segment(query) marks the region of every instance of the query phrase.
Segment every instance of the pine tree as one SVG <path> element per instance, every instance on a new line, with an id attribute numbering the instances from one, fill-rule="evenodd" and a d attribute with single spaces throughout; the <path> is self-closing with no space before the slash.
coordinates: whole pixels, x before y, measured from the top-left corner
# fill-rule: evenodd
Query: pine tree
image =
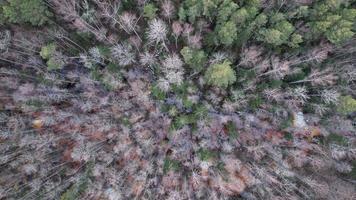
<path id="1" fill-rule="evenodd" d="M 44 25 L 44 24 L 49 22 L 52 15 L 52 14 L 48 9 L 44 1 L 40 0 L 25 0 L 27 1 L 19 0 L 8 0 L 8 3 L 6 4 L 2 7 L 4 15 L 4 16 L 8 22 L 13 23 L 29 23 L 33 25 L 34 26 L 39 26 Z"/>
<path id="2" fill-rule="evenodd" d="M 214 64 L 208 68 L 205 74 L 205 78 L 208 84 L 220 87 L 225 88 L 232 84 L 236 81 L 236 77 L 235 72 L 231 67 L 231 62 L 226 60 L 223 63 L 219 64 Z"/>
<path id="3" fill-rule="evenodd" d="M 150 4 L 146 4 L 144 8 L 144 15 L 143 13 L 144 17 L 145 17 L 151 20 L 155 18 L 156 17 L 156 13 L 158 10 L 158 8 L 152 3 L 148 3 Z"/>
<path id="4" fill-rule="evenodd" d="M 228 21 L 220 27 L 217 27 L 218 32 L 217 33 L 219 40 L 221 44 L 229 46 L 230 45 L 237 39 L 237 28 L 235 24 L 231 21 Z"/>
<path id="5" fill-rule="evenodd" d="M 188 47 L 184 47 L 181 51 L 180 53 L 181 53 L 185 62 L 186 63 L 193 69 L 198 72 L 202 70 L 207 60 L 207 57 L 203 50 L 198 50 L 192 49 Z"/>

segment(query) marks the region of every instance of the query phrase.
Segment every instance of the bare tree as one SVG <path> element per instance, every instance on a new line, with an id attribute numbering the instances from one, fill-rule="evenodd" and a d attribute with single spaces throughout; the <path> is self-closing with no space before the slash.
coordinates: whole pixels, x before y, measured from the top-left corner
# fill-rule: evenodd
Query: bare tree
<path id="1" fill-rule="evenodd" d="M 313 69 L 309 76 L 302 80 L 292 82 L 289 84 L 307 83 L 309 82 L 310 83 L 313 85 L 318 85 L 322 86 L 331 85 L 335 84 L 338 79 L 338 78 L 334 73 L 332 69 L 329 68 L 323 71 L 322 71 L 319 69 Z"/>
<path id="2" fill-rule="evenodd" d="M 178 21 L 174 21 L 172 25 L 172 32 L 175 39 L 175 44 L 177 49 L 177 43 L 178 37 L 182 34 L 183 28 L 180 22 Z"/>
<path id="3" fill-rule="evenodd" d="M 276 78 L 282 78 L 288 74 L 289 74 L 292 72 L 293 72 L 290 67 L 290 62 L 287 60 L 280 60 L 280 58 L 275 56 L 272 56 L 271 59 L 271 65 L 272 69 L 259 75 L 258 77 L 269 75 L 271 75 Z"/>
<path id="4" fill-rule="evenodd" d="M 322 90 L 320 96 L 322 101 L 327 104 L 335 104 L 337 103 L 340 96 L 340 93 L 335 90 L 330 89 L 332 90 L 324 89 L 326 90 Z"/>
<path id="5" fill-rule="evenodd" d="M 66 22 L 71 22 L 74 27 L 79 30 L 93 33 L 99 41 L 107 40 L 106 36 L 107 30 L 105 27 L 101 27 L 93 26 L 88 23 L 79 15 L 78 10 L 80 6 L 76 0 L 47 0 L 49 5 L 53 8 L 54 12 L 63 18 Z"/>
<path id="6" fill-rule="evenodd" d="M 307 101 L 309 98 L 308 94 L 307 93 L 307 89 L 304 87 L 298 87 L 290 89 L 285 93 L 285 97 L 284 97 L 286 105 L 291 109 L 296 109 L 302 105 L 304 105 Z"/>
<path id="7" fill-rule="evenodd" d="M 162 16 L 169 20 L 172 18 L 176 11 L 174 5 L 171 0 L 164 0 L 161 5 Z"/>
<path id="8" fill-rule="evenodd" d="M 292 62 L 292 65 L 297 65 L 303 63 L 313 62 L 313 61 L 317 63 L 321 63 L 327 59 L 328 58 L 328 54 L 333 50 L 333 46 L 329 43 L 325 42 L 322 42 L 319 46 L 315 47 L 309 51 L 308 52 L 306 56 L 300 57 L 299 57 Z"/>
<path id="9" fill-rule="evenodd" d="M 254 46 L 250 46 L 247 48 L 243 48 L 241 53 L 240 56 L 240 60 L 239 67 L 240 65 L 243 66 L 251 67 L 257 66 L 255 65 L 261 61 L 261 56 L 263 52 L 263 50 L 261 47 L 253 45 Z"/>
<path id="10" fill-rule="evenodd" d="M 11 38 L 11 36 L 10 31 L 6 30 L 5 31 L 1 31 L 0 34 L 0 51 L 5 51 L 5 52 L 7 51 L 10 44 Z"/>
<path id="11" fill-rule="evenodd" d="M 188 38 L 188 44 L 190 47 L 198 49 L 201 48 L 202 44 L 201 42 L 202 38 L 203 37 L 199 34 L 196 34 Z"/>
<path id="12" fill-rule="evenodd" d="M 273 101 L 277 102 L 281 102 L 284 98 L 284 92 L 279 89 L 267 89 L 263 91 L 263 93 L 266 99 L 269 101 L 273 102 Z"/>
<path id="13" fill-rule="evenodd" d="M 131 45 L 127 44 L 118 44 L 112 47 L 111 48 L 111 54 L 113 57 L 120 65 L 125 66 L 129 65 L 134 63 L 136 58 L 136 54 L 133 50 L 133 48 Z"/>
<path id="14" fill-rule="evenodd" d="M 147 33 L 147 36 L 148 40 L 152 43 L 153 41 L 156 45 L 160 43 L 165 47 L 168 52 L 168 49 L 165 44 L 165 42 L 167 35 L 168 32 L 166 24 L 160 19 L 153 19 L 153 20 L 149 22 L 149 27 L 146 33 Z"/>
<path id="15" fill-rule="evenodd" d="M 129 33 L 134 32 L 137 28 L 137 18 L 135 14 L 130 12 L 125 11 L 119 16 L 120 28 L 121 28 L 126 31 L 125 32 Z"/>
<path id="16" fill-rule="evenodd" d="M 140 61 L 141 65 L 148 66 L 148 67 L 152 67 L 157 61 L 156 55 L 153 54 L 146 51 L 143 53 L 141 53 L 139 57 L 140 57 Z"/>

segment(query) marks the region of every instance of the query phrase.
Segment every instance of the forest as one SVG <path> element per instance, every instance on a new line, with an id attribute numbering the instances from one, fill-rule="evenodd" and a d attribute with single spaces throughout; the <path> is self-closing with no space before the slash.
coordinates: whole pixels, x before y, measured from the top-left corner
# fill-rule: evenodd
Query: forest
<path id="1" fill-rule="evenodd" d="M 0 200 L 190 200 L 356 200 L 356 0 L 0 0 Z"/>

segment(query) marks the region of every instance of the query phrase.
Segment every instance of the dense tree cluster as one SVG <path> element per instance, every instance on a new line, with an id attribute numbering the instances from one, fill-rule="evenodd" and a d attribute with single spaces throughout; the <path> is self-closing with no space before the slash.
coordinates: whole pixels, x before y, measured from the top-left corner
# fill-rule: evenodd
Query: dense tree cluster
<path id="1" fill-rule="evenodd" d="M 0 0 L 0 199 L 106 199 L 110 200 L 135 199 L 346 199 L 355 194 L 356 164 L 355 114 L 356 110 L 356 72 L 355 62 L 356 1 L 350 0 L 90 0 Z"/>
<path id="2" fill-rule="evenodd" d="M 2 19 L 0 21 L 5 22 L 3 21 L 7 21 L 11 23 L 29 23 L 34 26 L 38 26 L 43 25 L 49 22 L 52 15 L 52 14 L 49 10 L 45 2 L 46 1 L 38 0 L 30 0 L 26 1 L 20 0 L 6 0 L 1 3 L 0 1 L 1 9 L 3 10 L 0 11 L 1 15 L 0 15 Z"/>

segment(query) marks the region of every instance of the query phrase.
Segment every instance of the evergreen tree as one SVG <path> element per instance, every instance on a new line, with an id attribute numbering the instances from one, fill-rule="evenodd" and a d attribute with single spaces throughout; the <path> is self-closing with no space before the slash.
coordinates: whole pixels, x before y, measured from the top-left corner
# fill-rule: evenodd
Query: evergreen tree
<path id="1" fill-rule="evenodd" d="M 217 29 L 218 30 L 217 35 L 221 44 L 226 45 L 231 45 L 237 38 L 237 28 L 235 24 L 231 21 L 229 21 L 227 22 L 221 26 L 218 26 Z"/>
<path id="2" fill-rule="evenodd" d="M 184 61 L 193 69 L 198 72 L 202 70 L 207 60 L 207 57 L 204 51 L 192 49 L 188 47 L 184 47 L 180 52 L 183 57 Z"/>
<path id="3" fill-rule="evenodd" d="M 335 44 L 339 44 L 353 37 L 354 33 L 354 25 L 356 17 L 356 9 L 352 9 L 342 8 L 344 6 L 345 2 L 338 1 L 334 0 L 328 0 L 328 1 L 317 3 L 311 10 L 309 26 L 312 31 L 312 38 L 314 39 L 318 38 L 323 35 L 331 42 Z"/>
<path id="4" fill-rule="evenodd" d="M 208 68 L 205 74 L 205 78 L 208 84 L 224 88 L 232 84 L 236 81 L 236 77 L 235 72 L 231 67 L 231 62 L 226 60 L 223 63 L 219 64 L 214 64 Z"/>
<path id="5" fill-rule="evenodd" d="M 153 3 L 148 3 L 150 4 L 146 4 L 144 7 L 144 15 L 143 13 L 144 17 L 145 17 L 151 20 L 152 18 L 153 20 L 156 16 L 156 11 L 157 13 L 158 9 Z"/>
<path id="6" fill-rule="evenodd" d="M 52 15 L 52 14 L 48 9 L 44 1 L 40 0 L 8 0 L 6 4 L 2 7 L 4 16 L 9 23 L 29 23 L 33 25 L 34 26 L 40 26 L 44 24 L 49 22 L 49 17 L 53 16 Z"/>

